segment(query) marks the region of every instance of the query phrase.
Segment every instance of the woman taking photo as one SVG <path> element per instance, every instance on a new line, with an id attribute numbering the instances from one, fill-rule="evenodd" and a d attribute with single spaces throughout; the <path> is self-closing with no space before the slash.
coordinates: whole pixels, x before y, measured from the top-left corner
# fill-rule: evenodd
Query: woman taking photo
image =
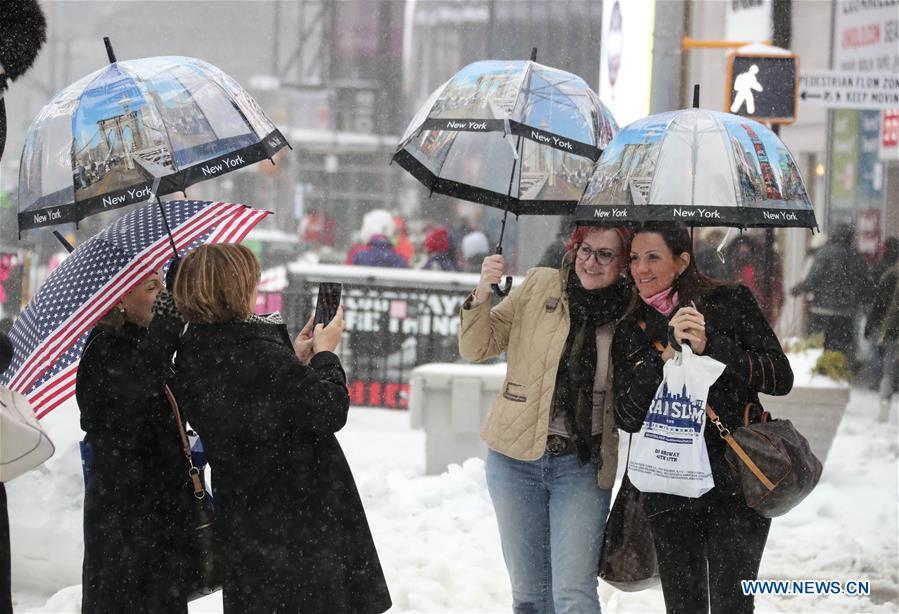
<path id="1" fill-rule="evenodd" d="M 84 506 L 84 544 L 82 610 L 84 614 L 128 613 L 133 614 L 187 614 L 187 601 L 180 582 L 185 576 L 187 534 L 191 510 L 183 458 L 177 426 L 163 391 L 183 323 L 176 315 L 170 296 L 162 288 L 162 277 L 155 272 L 128 294 L 91 330 L 76 375 L 76 395 L 91 461 L 87 464 Z"/>
<path id="2" fill-rule="evenodd" d="M 685 225 L 649 223 L 635 232 L 630 249 L 630 272 L 642 301 L 618 326 L 613 343 L 614 382 L 617 426 L 627 432 L 638 432 L 662 378 L 664 362 L 672 358 L 680 343 L 688 342 L 695 353 L 710 356 L 727 366 L 709 392 L 708 403 L 731 430 L 742 424 L 746 403 L 758 404 L 758 394 L 785 395 L 792 389 L 793 375 L 788 361 L 750 291 L 744 286 L 726 285 L 703 275 L 696 267 L 692 252 L 692 242 Z M 667 612 L 693 614 L 710 610 L 714 614 L 753 612 L 753 597 L 742 594 L 740 581 L 756 579 L 771 521 L 747 507 L 738 480 L 724 460 L 726 443 L 707 424 L 705 438 L 715 486 L 699 499 L 645 492 L 643 499 L 654 539 Z M 749 415 L 758 420 L 758 407 Z"/>
<path id="3" fill-rule="evenodd" d="M 487 485 L 496 513 L 503 552 L 512 587 L 514 613 L 600 613 L 597 589 L 598 562 L 616 469 L 618 440 L 615 430 L 609 368 L 609 352 L 615 323 L 624 315 L 632 298 L 631 286 L 624 276 L 625 230 L 620 228 L 578 227 L 567 245 L 566 264 L 561 268 L 535 268 L 498 306 L 491 308 L 491 284 L 499 283 L 505 269 L 502 255 L 485 257 L 478 286 L 461 310 L 460 352 L 467 360 L 480 361 L 506 352 L 508 364 L 503 388 L 480 432 L 489 448 L 486 466 Z"/>
<path id="4" fill-rule="evenodd" d="M 176 361 L 175 394 L 188 420 L 202 434 L 205 452 L 212 470 L 216 515 L 217 562 L 221 562 L 224 612 L 229 614 L 320 612 L 335 614 L 380 613 L 392 605 L 351 470 L 334 435 L 345 425 L 350 404 L 344 371 L 334 352 L 344 328 L 342 307 L 330 324 L 313 327 L 311 318 L 292 344 L 280 316 L 254 316 L 260 265 L 249 248 L 234 244 L 203 245 L 185 257 L 179 267 L 174 288 L 175 301 L 188 324 Z"/>

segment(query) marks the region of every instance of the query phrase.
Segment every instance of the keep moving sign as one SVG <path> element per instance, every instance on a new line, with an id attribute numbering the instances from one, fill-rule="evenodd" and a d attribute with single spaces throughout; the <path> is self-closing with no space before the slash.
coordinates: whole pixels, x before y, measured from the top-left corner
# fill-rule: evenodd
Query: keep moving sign
<path id="1" fill-rule="evenodd" d="M 628 476 L 633 485 L 642 492 L 661 493 L 697 498 L 714 487 L 704 435 L 707 420 L 705 410 L 709 390 L 725 369 L 724 364 L 707 356 L 696 356 L 688 345 L 684 345 L 681 352 L 665 363 L 663 380 L 655 395 L 640 431 L 632 441 L 628 466 Z"/>
<path id="2" fill-rule="evenodd" d="M 899 107 L 899 74 L 883 73 L 870 73 L 839 71 L 815 71 L 802 74 L 800 78 L 800 102 L 811 105 L 833 108 L 862 109 L 886 109 Z"/>

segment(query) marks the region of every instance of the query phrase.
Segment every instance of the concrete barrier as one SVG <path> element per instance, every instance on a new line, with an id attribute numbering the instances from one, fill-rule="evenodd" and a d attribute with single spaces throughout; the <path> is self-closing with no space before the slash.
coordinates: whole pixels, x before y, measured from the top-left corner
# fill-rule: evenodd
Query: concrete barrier
<path id="1" fill-rule="evenodd" d="M 460 463 L 471 457 L 486 458 L 486 446 L 479 436 L 480 427 L 502 386 L 506 371 L 506 363 L 478 365 L 443 363 L 431 363 L 416 368 L 411 371 L 409 408 L 412 428 L 425 429 L 426 453 L 426 474 L 438 474 L 444 472 L 449 463 Z"/>
<path id="2" fill-rule="evenodd" d="M 426 452 L 426 474 L 440 474 L 451 463 L 460 463 L 471 457 L 485 458 L 487 449 L 479 435 L 480 427 L 502 386 L 506 371 L 506 363 L 478 365 L 443 363 L 431 363 L 412 369 L 410 383 L 410 419 L 413 428 L 425 430 Z M 813 451 L 824 464 L 849 399 L 850 388 L 840 386 L 797 386 L 788 395 L 778 397 L 760 395 L 763 406 L 774 418 L 789 419 L 808 440 Z M 740 425 L 728 425 L 732 430 Z"/>

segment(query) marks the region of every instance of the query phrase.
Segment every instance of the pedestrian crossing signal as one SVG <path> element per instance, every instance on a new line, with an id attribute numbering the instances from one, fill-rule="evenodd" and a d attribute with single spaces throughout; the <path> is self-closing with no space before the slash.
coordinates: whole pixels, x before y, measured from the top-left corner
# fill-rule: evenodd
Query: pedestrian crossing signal
<path id="1" fill-rule="evenodd" d="M 735 52 L 728 56 L 726 111 L 758 121 L 771 124 L 788 124 L 795 121 L 796 113 L 798 82 L 798 57 L 792 54 L 782 55 L 746 55 Z"/>

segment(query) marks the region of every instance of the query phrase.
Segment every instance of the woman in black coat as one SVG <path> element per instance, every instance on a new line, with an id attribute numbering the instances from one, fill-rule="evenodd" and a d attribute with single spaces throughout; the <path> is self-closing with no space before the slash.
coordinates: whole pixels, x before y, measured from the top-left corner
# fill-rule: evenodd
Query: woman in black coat
<path id="1" fill-rule="evenodd" d="M 252 316 L 260 266 L 250 250 L 240 245 L 222 244 L 197 248 L 181 262 L 175 284 L 175 300 L 189 325 L 176 361 L 176 395 L 190 423 L 202 434 L 205 452 L 211 466 L 216 514 L 215 529 L 223 575 L 224 611 L 233 614 L 320 613 L 339 614 L 384 612 L 392 605 L 352 473 L 334 435 L 346 422 L 349 406 L 345 374 L 334 351 L 344 327 L 342 308 L 328 326 L 317 325 L 313 336 L 311 319 L 293 345 L 280 318 Z"/>
<path id="2" fill-rule="evenodd" d="M 76 396 L 91 457 L 87 469 L 84 506 L 84 543 L 82 613 L 168 614 L 187 613 L 187 603 L 182 586 L 187 556 L 184 550 L 191 514 L 186 462 L 182 454 L 177 427 L 163 391 L 183 322 L 166 314 L 165 299 L 170 302 L 158 273 L 143 281 L 101 320 L 90 334 L 79 365 L 76 382 Z"/>
<path id="3" fill-rule="evenodd" d="M 693 260 L 691 236 L 683 225 L 651 223 L 637 231 L 630 246 L 630 271 L 642 300 L 633 313 L 620 323 L 613 341 L 614 384 L 617 426 L 628 432 L 638 432 L 663 376 L 663 363 L 674 356 L 674 347 L 687 340 L 695 353 L 707 355 L 727 365 L 723 373 L 709 391 L 708 402 L 725 426 L 734 429 L 742 424 L 746 403 L 756 405 L 750 416 L 758 420 L 759 394 L 784 395 L 792 389 L 793 375 L 788 361 L 750 291 L 744 286 L 725 285 L 700 274 Z M 713 614 L 732 614 L 753 611 L 753 598 L 742 594 L 740 580 L 755 580 L 771 522 L 746 506 L 738 480 L 724 459 L 726 445 L 713 425 L 706 423 L 705 438 L 715 486 L 699 499 L 645 492 L 643 499 L 655 542 L 664 597 L 668 613 L 707 613 L 710 602 Z"/>

